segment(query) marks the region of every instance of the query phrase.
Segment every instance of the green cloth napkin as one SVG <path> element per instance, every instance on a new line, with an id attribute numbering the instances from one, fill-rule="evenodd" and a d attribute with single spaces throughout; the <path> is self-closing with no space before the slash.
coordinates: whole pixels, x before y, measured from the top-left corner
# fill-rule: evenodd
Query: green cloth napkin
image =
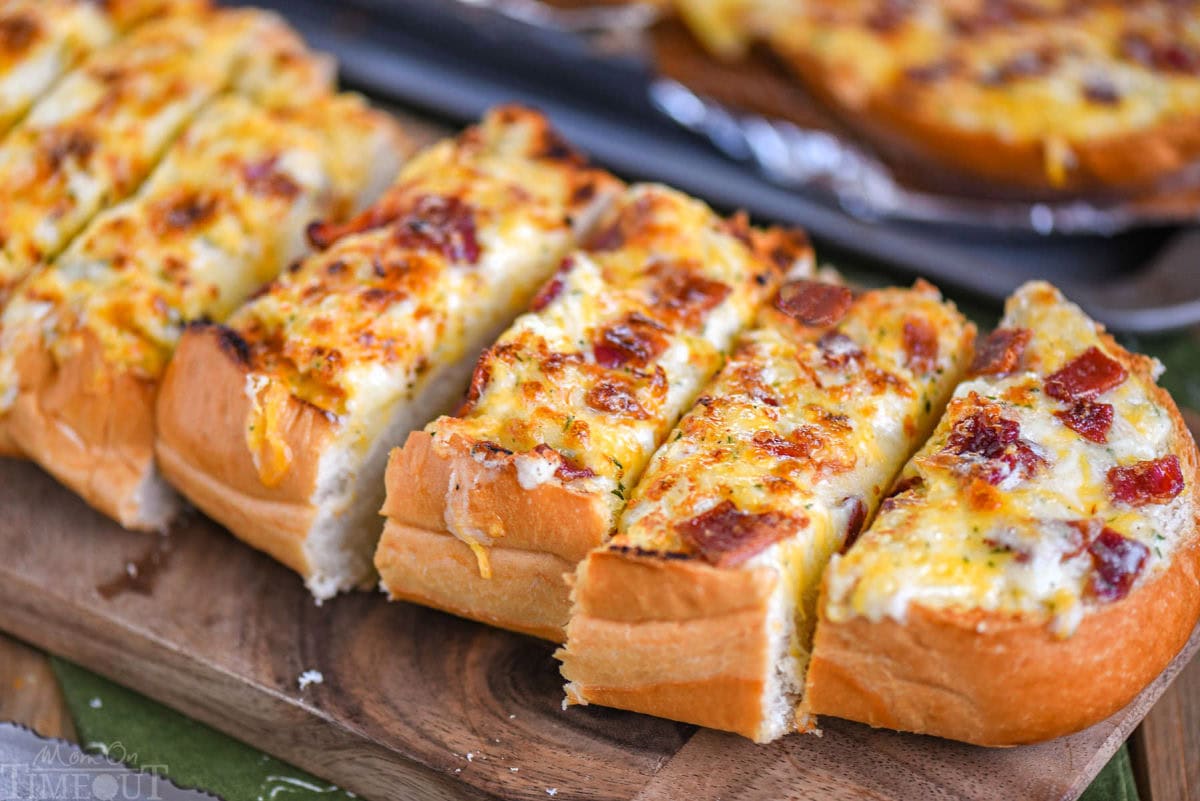
<path id="1" fill-rule="evenodd" d="M 145 697 L 64 660 L 53 657 L 52 664 L 72 716 L 80 742 L 85 749 L 105 753 L 132 766 L 161 773 L 179 786 L 205 790 L 227 801 L 340 801 L 354 796 Z"/>
<path id="2" fill-rule="evenodd" d="M 350 799 L 354 796 L 170 709 L 62 659 L 53 658 L 53 667 L 62 687 L 82 745 L 91 750 L 104 752 L 133 766 L 160 771 L 178 785 L 206 790 L 228 801 L 287 801 Z M 1124 744 L 1084 794 L 1080 801 L 1138 801 L 1129 755 Z"/>

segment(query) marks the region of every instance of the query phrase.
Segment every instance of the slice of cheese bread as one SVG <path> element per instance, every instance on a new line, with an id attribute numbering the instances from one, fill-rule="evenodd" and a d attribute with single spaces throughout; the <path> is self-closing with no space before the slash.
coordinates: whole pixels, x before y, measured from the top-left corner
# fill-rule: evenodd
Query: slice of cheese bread
<path id="1" fill-rule="evenodd" d="M 296 265 L 231 317 L 226 326 L 195 326 L 185 334 L 166 378 L 158 403 L 158 456 L 164 472 L 194 503 L 237 535 L 300 573 L 318 600 L 373 581 L 372 557 L 382 524 L 383 474 L 389 448 L 409 432 L 460 402 L 475 357 L 521 310 L 620 187 L 615 178 L 588 167 L 539 114 L 514 106 L 491 111 L 479 126 L 433 146 L 412 160 L 380 202 L 346 225 L 313 225 L 309 235 L 321 251 Z"/>
<path id="2" fill-rule="evenodd" d="M 753 231 L 742 218 L 723 220 L 702 203 L 659 185 L 639 185 L 627 190 L 597 234 L 567 258 L 524 315 L 479 359 L 465 408 L 418 431 L 390 459 L 387 476 L 386 529 L 375 560 L 389 595 L 559 641 L 567 620 L 568 592 L 564 577 L 587 552 L 605 540 L 651 455 L 725 358 L 738 331 L 748 324 L 787 269 L 810 270 L 811 252 L 804 238 L 786 231 Z"/>
<path id="3" fill-rule="evenodd" d="M 333 73 L 329 59 L 309 54 L 302 42 L 277 16 L 249 9 L 166 16 L 143 24 L 110 46 L 96 52 L 57 84 L 0 143 L 0 309 L 23 278 L 59 253 L 98 211 L 122 200 L 137 189 L 171 143 L 201 109 L 219 93 L 233 89 L 264 103 L 300 106 L 330 93 Z M 0 393 L 0 455 L 17 455 L 19 450 L 7 431 L 2 412 L 12 399 Z M 132 18 L 166 4 L 142 0 L 130 0 L 112 6 Z"/>
<path id="4" fill-rule="evenodd" d="M 577 570 L 566 646 L 559 651 L 569 703 L 599 703 L 732 731 L 764 743 L 808 723 L 800 698 L 812 640 L 820 576 L 831 556 L 848 545 L 879 506 L 896 473 L 927 436 L 971 358 L 974 329 L 933 287 L 921 281 L 912 289 L 871 290 L 855 295 L 844 286 L 807 281 L 788 283 L 739 344 L 731 359 L 653 458 L 609 544 L 590 553 Z"/>
<path id="5" fill-rule="evenodd" d="M 40 97 L 65 73 L 92 52 L 108 44 L 128 28 L 153 17 L 198 12 L 207 6 L 206 0 L 115 0 L 102 4 L 86 0 L 7 0 L 0 12 L 0 135 L 17 122 Z"/>
<path id="6" fill-rule="evenodd" d="M 736 56 L 753 40 L 766 41 L 816 95 L 829 103 L 851 127 L 898 160 L 941 169 L 948 178 L 973 177 L 973 191 L 1018 191 L 1025 194 L 1104 193 L 1145 190 L 1200 159 L 1200 16 L 1196 2 L 1099 0 L 1083 3 L 1060 0 L 932 2 L 907 3 L 890 0 L 814 0 L 802 3 L 773 0 L 674 0 L 686 21 L 719 53 Z"/>
<path id="7" fill-rule="evenodd" d="M 806 694 L 813 712 L 990 745 L 1006 745 L 1046 739 L 1082 729 L 1114 713 L 1161 672 L 1186 641 L 1200 614 L 1200 544 L 1197 540 L 1197 450 L 1168 394 L 1154 384 L 1162 368 L 1156 361 L 1128 353 L 1048 284 L 1035 281 L 1010 297 L 1003 323 L 982 345 L 970 379 L 961 384 L 932 437 L 904 470 L 876 520 L 849 552 L 834 559 L 826 574 Z"/>
<path id="8" fill-rule="evenodd" d="M 344 217 L 379 196 L 397 170 L 406 146 L 390 117 L 368 109 L 359 96 L 330 96 L 290 109 L 266 109 L 235 93 L 219 98 L 203 110 L 136 195 L 97 216 L 53 263 L 37 270 L 19 286 L 0 318 L 0 402 L 6 426 L 19 448 L 100 510 L 131 529 L 163 529 L 180 506 L 177 498 L 158 475 L 154 463 L 154 401 L 162 374 L 185 325 L 194 320 L 222 321 L 252 293 L 305 251 L 305 229 L 316 216 Z"/>
<path id="9" fill-rule="evenodd" d="M 62 79 L 0 143 L 0 183 L 5 197 L 0 209 L 0 306 L 18 282 L 40 263 L 56 256 L 98 211 L 135 192 L 168 147 L 205 103 L 229 88 L 278 101 L 285 86 L 293 93 L 287 103 L 298 105 L 329 92 L 332 78 L 325 59 L 311 57 L 277 16 L 258 11 L 234 10 L 195 15 L 173 16 L 143 24 L 110 46 L 98 51 Z"/>

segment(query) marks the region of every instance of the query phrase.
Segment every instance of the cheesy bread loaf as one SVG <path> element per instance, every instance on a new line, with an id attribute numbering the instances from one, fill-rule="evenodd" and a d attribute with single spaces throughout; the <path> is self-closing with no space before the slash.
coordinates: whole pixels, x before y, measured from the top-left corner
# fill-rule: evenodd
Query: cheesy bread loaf
<path id="1" fill-rule="evenodd" d="M 0 310 L 21 280 L 41 264 L 54 258 L 96 213 L 132 194 L 154 167 L 165 150 L 204 105 L 224 90 L 237 90 L 263 102 L 302 105 L 331 91 L 333 73 L 328 59 L 309 54 L 294 33 L 275 16 L 260 11 L 235 10 L 171 16 L 143 24 L 113 44 L 98 51 L 62 79 L 0 143 L 0 299 Z M 0 393 L 0 456 L 20 453 L 2 417 L 12 398 Z M 116 3 L 132 14 L 137 2 Z"/>
<path id="2" fill-rule="evenodd" d="M 763 742 L 810 725 L 801 694 L 812 641 L 820 577 L 830 557 L 851 543 L 879 506 L 895 475 L 930 432 L 971 358 L 974 329 L 932 286 L 920 281 L 914 288 L 870 290 L 856 295 L 841 285 L 805 281 L 786 284 L 697 402 L 654 456 L 622 516 L 615 537 L 586 557 L 576 572 L 566 645 L 559 651 L 569 704 L 598 703 L 726 730 Z"/>
<path id="3" fill-rule="evenodd" d="M 703 41 L 726 56 L 737 56 L 752 40 L 766 41 L 812 92 L 839 112 L 843 121 L 892 157 L 943 171 L 947 179 L 972 178 L 974 190 L 1042 195 L 1143 191 L 1171 177 L 1200 158 L 1200 4 L 1192 0 L 994 2 L 990 0 L 895 2 L 891 0 L 819 0 L 797 3 L 775 0 L 675 0 L 675 5 Z"/>
<path id="4" fill-rule="evenodd" d="M 222 325 L 197 325 L 186 332 L 167 374 L 158 404 L 158 456 L 165 475 L 197 505 L 236 535 L 300 573 L 317 599 L 372 582 L 387 450 L 409 432 L 461 401 L 475 357 L 524 307 L 620 186 L 614 177 L 588 167 L 539 114 L 509 106 L 489 113 L 480 125 L 428 149 L 412 160 L 380 202 L 346 225 L 320 224 L 309 231 L 320 252 L 295 265 Z"/>
<path id="5" fill-rule="evenodd" d="M 220 321 L 306 249 L 305 230 L 319 216 L 345 217 L 379 196 L 397 170 L 406 146 L 390 118 L 371 110 L 356 96 L 330 96 L 290 109 L 266 109 L 237 94 L 220 97 L 203 110 L 136 195 L 97 216 L 52 264 L 41 268 L 21 284 L 0 318 L 0 409 L 17 446 L 95 507 L 128 528 L 162 530 L 179 508 L 178 499 L 158 474 L 154 461 L 154 409 L 158 385 L 183 328 L 191 321 Z"/>
<path id="6" fill-rule="evenodd" d="M 88 0 L 7 0 L 0 12 L 0 135 L 9 128 L 66 72 L 90 53 L 109 43 L 126 29 L 155 16 L 196 12 L 208 6 L 206 0 L 113 0 L 102 5 Z"/>
<path id="7" fill-rule="evenodd" d="M 959 386 L 934 434 L 903 471 L 872 525 L 848 552 L 835 558 L 826 572 L 805 698 L 813 712 L 988 745 L 1009 745 L 1053 738 L 1097 723 L 1129 702 L 1182 648 L 1200 615 L 1200 544 L 1197 537 L 1197 450 L 1171 398 L 1154 383 L 1162 367 L 1152 359 L 1128 353 L 1049 285 L 1034 281 L 1010 297 L 1003 322 L 982 345 L 970 378 Z"/>
<path id="8" fill-rule="evenodd" d="M 232 10 L 163 18 L 138 27 L 112 45 L 98 51 L 62 79 L 0 143 L 0 180 L 4 201 L 0 205 L 0 306 L 18 282 L 40 263 L 52 259 L 97 212 L 131 194 L 149 174 L 173 139 L 184 129 L 204 104 L 228 88 L 278 101 L 285 89 L 296 106 L 330 91 L 333 76 L 325 58 L 313 58 L 277 16 L 258 11 Z"/>
<path id="9" fill-rule="evenodd" d="M 702 203 L 659 185 L 640 185 L 627 190 L 598 232 L 563 262 L 557 275 L 544 286 L 531 307 L 478 361 L 466 407 L 411 434 L 403 448 L 392 455 L 387 474 L 386 528 L 375 561 L 390 597 L 410 600 L 545 638 L 561 640 L 570 602 L 564 576 L 590 549 L 604 542 L 651 455 L 725 358 L 738 331 L 747 325 L 788 269 L 811 270 L 811 252 L 804 237 L 785 231 L 751 230 L 743 217 L 723 220 Z"/>

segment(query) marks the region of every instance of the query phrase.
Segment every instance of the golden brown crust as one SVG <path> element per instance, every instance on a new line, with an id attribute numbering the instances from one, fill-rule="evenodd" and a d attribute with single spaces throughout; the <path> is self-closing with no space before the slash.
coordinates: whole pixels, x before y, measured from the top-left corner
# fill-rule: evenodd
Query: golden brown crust
<path id="1" fill-rule="evenodd" d="M 521 487 L 513 461 L 501 458 L 487 465 L 471 456 L 471 444 L 459 436 L 435 448 L 429 432 L 413 431 L 402 448 L 392 452 L 386 475 L 387 496 L 382 513 L 394 522 L 434 532 L 448 531 L 444 516 L 452 472 L 461 485 L 470 486 L 466 518 L 460 521 L 492 534 L 503 547 L 546 552 L 569 562 L 568 569 L 605 540 L 610 526 L 608 506 L 598 497 L 573 491 L 560 484 L 548 482 L 529 490 Z"/>
<path id="2" fill-rule="evenodd" d="M 7 415 L 0 416 L 0 457 L 11 458 L 21 458 L 24 454 L 7 428 L 9 421 Z"/>
<path id="3" fill-rule="evenodd" d="M 602 704 L 729 731 L 765 742 L 763 701 L 769 676 L 775 667 L 770 664 L 770 630 L 768 604 L 778 578 L 772 570 L 720 570 L 694 559 L 667 559 L 611 550 L 595 551 L 580 565 L 575 582 L 573 609 L 568 631 L 569 647 L 558 650 L 570 702 Z"/>
<path id="4" fill-rule="evenodd" d="M 807 88 L 827 107 L 840 110 L 839 119 L 852 130 L 867 138 L 890 158 L 929 166 L 948 174 L 942 176 L 948 188 L 965 188 L 964 179 L 985 179 L 989 192 L 1004 195 L 1004 188 L 1043 197 L 1068 196 L 1092 193 L 1131 193 L 1148 190 L 1200 158 L 1200 116 L 1174 120 L 1156 127 L 1115 136 L 1070 142 L 1075 164 L 1056 181 L 1048 175 L 1044 141 L 1036 139 L 1008 140 L 989 132 L 965 130 L 922 117 L 904 90 L 875 95 L 861 108 L 847 109 L 824 79 L 824 66 L 800 53 L 780 53 L 785 63 L 803 79 Z"/>
<path id="5" fill-rule="evenodd" d="M 73 352 L 59 362 L 47 348 L 27 347 L 15 356 L 21 386 L 9 415 L 7 429 L 20 450 L 78 493 L 90 505 L 131 529 L 157 530 L 165 521 L 148 520 L 138 502 L 138 489 L 153 468 L 155 385 L 107 363 L 99 341 L 88 333 Z"/>
<path id="6" fill-rule="evenodd" d="M 1077 731 L 1097 723 L 1123 707 L 1166 667 L 1187 641 L 1200 618 L 1200 507 L 1193 510 L 1194 530 L 1175 553 L 1167 569 L 1119 601 L 1093 607 L 1070 637 L 1057 638 L 1045 621 L 981 610 L 935 609 L 912 605 L 903 624 L 887 617 L 875 623 L 861 616 L 837 623 L 824 617 L 819 621 L 804 694 L 810 711 L 886 727 L 935 735 L 993 747 L 1041 741 Z M 1100 337 L 1105 349 L 1148 386 L 1155 401 L 1171 415 L 1174 433 L 1171 452 L 1176 454 L 1195 491 L 1200 485 L 1200 454 L 1170 394 L 1153 383 L 1152 360 L 1124 350 L 1109 334 Z"/>
<path id="7" fill-rule="evenodd" d="M 246 419 L 252 405 L 244 387 L 249 369 L 240 358 L 237 335 L 223 326 L 191 326 L 184 334 L 162 382 L 157 405 L 159 467 L 168 480 L 208 514 L 251 545 L 266 552 L 306 577 L 312 572 L 303 546 L 316 511 L 310 501 L 316 484 L 319 460 L 334 435 L 334 426 L 321 411 L 288 395 L 280 415 L 279 433 L 294 457 L 282 480 L 273 487 L 264 486 L 245 440 Z"/>
<path id="8" fill-rule="evenodd" d="M 1090 613 L 1071 637 L 1058 640 L 1043 622 L 1004 617 L 994 613 L 910 608 L 907 621 L 854 619 L 839 623 L 820 621 L 807 680 L 806 698 L 811 711 L 895 729 L 925 733 L 994 747 L 1041 741 L 1083 729 L 1118 711 L 1160 673 L 1186 642 L 1200 613 L 1200 549 L 1194 542 L 1178 555 L 1168 570 L 1121 601 Z"/>
<path id="9" fill-rule="evenodd" d="M 499 546 L 489 549 L 489 558 L 495 569 L 490 579 L 480 577 L 476 556 L 466 544 L 452 535 L 413 527 L 390 521 L 386 525 L 375 556 L 375 565 L 380 574 L 382 584 L 392 599 L 411 601 L 471 619 L 556 642 L 562 642 L 569 607 L 565 575 L 574 564 L 546 552 Z"/>

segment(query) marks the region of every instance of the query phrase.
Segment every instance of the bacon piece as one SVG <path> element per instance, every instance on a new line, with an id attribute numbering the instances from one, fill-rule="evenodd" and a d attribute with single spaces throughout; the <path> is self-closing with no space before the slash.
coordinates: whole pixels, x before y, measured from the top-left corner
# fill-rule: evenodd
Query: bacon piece
<path id="1" fill-rule="evenodd" d="M 772 512 L 758 514 L 742 512 L 730 501 L 726 500 L 712 509 L 687 521 L 677 524 L 676 529 L 685 544 L 696 551 L 708 563 L 721 568 L 733 568 L 743 563 L 772 544 L 785 538 L 807 523 L 807 519 L 799 519 Z"/>
<path id="2" fill-rule="evenodd" d="M 993 407 L 986 407 L 959 420 L 953 425 L 946 450 L 961 455 L 970 454 L 985 460 L 983 464 L 970 465 L 971 470 L 989 484 L 998 485 L 1010 476 L 1016 474 L 1024 478 L 1031 476 L 1045 461 L 1027 442 L 1021 439 L 1019 424 L 1015 421 L 1002 417 L 999 410 Z"/>
<path id="3" fill-rule="evenodd" d="M 1062 401 L 1074 401 L 1094 398 L 1126 380 L 1128 373 L 1121 364 L 1107 355 L 1097 347 L 1093 346 L 1044 380 L 1046 395 Z"/>
<path id="4" fill-rule="evenodd" d="M 745 364 L 741 364 L 735 368 L 738 382 L 747 396 L 767 406 L 776 407 L 780 405 L 779 399 L 774 396 L 771 389 L 764 381 L 759 367 Z"/>
<path id="5" fill-rule="evenodd" d="M 491 375 L 489 365 L 490 351 L 484 351 L 479 357 L 475 366 L 466 397 L 454 414 L 457 417 L 462 417 L 468 414 L 475 406 L 490 380 Z"/>
<path id="6" fill-rule="evenodd" d="M 1143 568 L 1150 550 L 1144 545 L 1105 526 L 1087 548 L 1092 559 L 1093 570 L 1089 577 L 1088 588 L 1093 596 L 1104 601 L 1116 601 L 1125 597 Z"/>
<path id="7" fill-rule="evenodd" d="M 56 172 L 69 160 L 74 160 L 81 165 L 86 165 L 95 150 L 96 142 L 92 135 L 83 130 L 68 128 L 53 128 L 44 133 L 39 142 L 40 152 L 52 172 Z"/>
<path id="8" fill-rule="evenodd" d="M 561 294 L 564 284 L 563 279 L 557 276 L 552 278 L 544 284 L 532 300 L 530 304 L 530 310 L 536 312 L 542 310 Z"/>
<path id="9" fill-rule="evenodd" d="M 1061 555 L 1061 561 L 1065 561 L 1073 558 L 1084 552 L 1096 537 L 1100 530 L 1104 528 L 1102 522 L 1095 520 L 1078 520 L 1076 521 L 1066 521 L 1070 531 L 1068 535 L 1067 546 Z"/>
<path id="10" fill-rule="evenodd" d="M 623 319 L 604 328 L 597 339 L 593 342 L 593 353 L 598 364 L 611 369 L 619 368 L 628 364 L 644 365 L 664 351 L 668 343 L 662 332 L 662 326 L 640 314 L 635 312 Z"/>
<path id="11" fill-rule="evenodd" d="M 841 553 L 845 553 L 850 549 L 860 536 L 865 526 L 867 514 L 867 506 L 860 496 L 855 495 L 843 499 L 839 505 L 847 508 L 849 513 L 846 536 L 841 549 Z"/>
<path id="12" fill-rule="evenodd" d="M 1145 33 L 1134 31 L 1123 33 L 1120 42 L 1120 52 L 1123 57 L 1150 69 L 1183 74 L 1200 74 L 1200 53 L 1179 41 L 1153 41 Z"/>
<path id="13" fill-rule="evenodd" d="M 929 373 L 935 368 L 939 349 L 937 331 L 933 324 L 923 317 L 909 317 L 904 322 L 902 335 L 907 367 L 919 373 Z"/>
<path id="14" fill-rule="evenodd" d="M 912 476 L 896 483 L 889 494 L 883 500 L 880 506 L 881 512 L 888 512 L 913 499 L 904 497 L 907 493 L 914 493 L 924 485 L 923 479 L 919 476 Z"/>
<path id="15" fill-rule="evenodd" d="M 1019 423 L 1001 416 L 998 410 L 992 407 L 987 407 L 957 421 L 954 425 L 949 436 L 949 447 L 959 454 L 970 453 L 992 460 L 1002 455 L 1007 447 L 1019 441 L 1020 437 Z"/>
<path id="16" fill-rule="evenodd" d="M 473 208 L 455 196 L 423 195 L 418 197 L 408 209 L 377 205 L 345 223 L 313 222 L 306 231 L 310 243 L 317 249 L 324 249 L 346 236 L 395 224 L 395 237 L 398 245 L 419 250 L 432 250 L 440 253 L 448 260 L 475 265 L 481 254 L 477 238 Z"/>
<path id="17" fill-rule="evenodd" d="M 164 235 L 176 231 L 185 231 L 204 222 L 213 216 L 217 208 L 217 203 L 215 199 L 189 192 L 179 196 L 167 199 L 157 204 L 150 210 L 151 225 L 157 233 Z"/>
<path id="18" fill-rule="evenodd" d="M 1031 338 L 1031 331 L 1023 328 L 997 328 L 982 342 L 976 354 L 969 371 L 971 375 L 1006 375 L 1017 370 L 1026 347 Z"/>
<path id="19" fill-rule="evenodd" d="M 811 428 L 806 426 L 801 426 L 795 430 L 789 438 L 783 438 L 774 432 L 766 430 L 761 430 L 755 433 L 752 440 L 755 446 L 775 456 L 783 458 L 802 459 L 810 457 L 822 444 L 821 436 Z"/>
<path id="20" fill-rule="evenodd" d="M 614 379 L 602 379 L 586 393 L 585 402 L 589 407 L 597 410 L 639 419 L 646 419 L 648 415 L 635 396 L 628 381 L 621 381 Z"/>
<path id="21" fill-rule="evenodd" d="M 416 249 L 427 249 L 439 252 L 447 259 L 458 263 L 476 264 L 480 256 L 473 211 L 470 205 L 453 196 L 425 195 L 418 199 L 413 210 L 397 225 L 395 238 L 399 245 Z"/>
<path id="22" fill-rule="evenodd" d="M 16 55 L 24 50 L 40 35 L 41 27 L 36 19 L 30 16 L 15 14 L 0 20 L 0 50 L 12 55 Z"/>
<path id="23" fill-rule="evenodd" d="M 864 353 L 852 339 L 845 335 L 835 331 L 829 331 L 822 335 L 817 342 L 817 347 L 822 353 L 824 363 L 831 368 L 842 368 L 851 362 L 860 360 L 864 357 Z"/>
<path id="24" fill-rule="evenodd" d="M 247 166 L 243 168 L 243 176 L 249 189 L 256 194 L 292 199 L 300 195 L 301 189 L 287 173 L 280 170 L 278 166 L 278 156 L 272 156 L 268 158 Z"/>
<path id="25" fill-rule="evenodd" d="M 889 34 L 899 29 L 914 12 L 915 4 L 908 0 L 881 0 L 869 14 L 863 20 L 864 24 L 874 32 L 882 34 Z"/>
<path id="26" fill-rule="evenodd" d="M 1142 461 L 1126 466 L 1112 467 L 1107 474 L 1107 482 L 1110 496 L 1116 501 L 1136 506 L 1165 503 L 1176 497 L 1184 489 L 1184 479 L 1177 455 L 1170 455 L 1156 459 Z"/>
<path id="27" fill-rule="evenodd" d="M 542 310 L 561 294 L 565 284 L 564 278 L 574 266 L 574 259 L 569 256 L 564 258 L 554 276 L 542 286 L 530 303 L 530 309 L 535 312 Z"/>
<path id="28" fill-rule="evenodd" d="M 1114 409 L 1112 405 L 1085 400 L 1081 400 L 1074 403 L 1069 409 L 1055 412 L 1056 416 L 1069 428 L 1075 431 L 1088 440 L 1105 444 L 1114 419 Z"/>
<path id="29" fill-rule="evenodd" d="M 532 451 L 543 457 L 559 461 L 554 475 L 561 481 L 569 481 L 594 477 L 596 475 L 594 471 L 587 467 L 566 456 L 548 444 L 543 443 L 536 446 Z"/>
<path id="30" fill-rule="evenodd" d="M 584 249 L 593 252 L 613 251 L 622 247 L 629 240 L 635 237 L 653 219 L 655 199 L 652 195 L 642 195 L 633 204 L 625 206 L 611 223 L 595 231 L 584 244 Z"/>
<path id="31" fill-rule="evenodd" d="M 853 301 L 853 293 L 846 287 L 821 282 L 805 280 L 793 280 L 781 287 L 775 302 L 776 308 L 806 326 L 830 326 L 840 321 L 848 311 Z"/>
<path id="32" fill-rule="evenodd" d="M 726 284 L 697 275 L 685 265 L 663 263 L 655 267 L 656 283 L 652 291 L 656 307 L 660 307 L 682 320 L 689 326 L 695 326 L 700 323 L 704 314 L 722 302 L 731 293 L 731 288 Z"/>

